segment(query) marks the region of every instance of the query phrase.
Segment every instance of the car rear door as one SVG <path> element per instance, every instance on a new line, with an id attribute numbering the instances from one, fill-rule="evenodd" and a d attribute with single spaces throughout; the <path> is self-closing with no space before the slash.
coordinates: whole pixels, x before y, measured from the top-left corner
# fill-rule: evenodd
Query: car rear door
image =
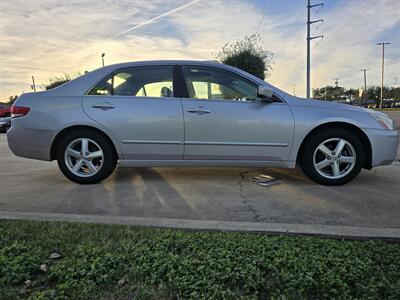
<path id="1" fill-rule="evenodd" d="M 257 100 L 257 84 L 231 71 L 216 67 L 194 66 L 183 66 L 183 75 L 187 90 L 188 98 L 182 98 L 185 124 L 185 147 L 184 160 L 219 160 L 284 161 L 288 159 L 294 131 L 294 122 L 292 114 L 287 104 L 276 97 L 277 102 L 265 103 Z"/>
<path id="2" fill-rule="evenodd" d="M 97 84 L 83 99 L 83 106 L 86 113 L 94 120 L 109 129 L 120 141 L 125 160 L 176 160 L 183 159 L 183 149 L 184 129 L 181 102 L 179 98 L 174 97 L 174 93 L 173 66 L 153 65 L 151 66 L 140 66 L 121 69 L 114 72 Z"/>

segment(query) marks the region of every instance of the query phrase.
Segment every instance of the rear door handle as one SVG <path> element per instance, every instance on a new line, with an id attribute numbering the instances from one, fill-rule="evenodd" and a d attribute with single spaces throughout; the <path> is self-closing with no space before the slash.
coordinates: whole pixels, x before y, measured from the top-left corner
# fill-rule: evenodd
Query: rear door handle
<path id="1" fill-rule="evenodd" d="M 109 110 L 114 108 L 116 107 L 112 105 L 112 104 L 108 102 L 103 102 L 105 103 L 95 104 L 91 107 L 103 110 Z"/>
<path id="2" fill-rule="evenodd" d="M 203 107 L 198 107 L 200 108 L 189 108 L 187 111 L 187 112 L 192 113 L 203 114 L 207 114 L 211 112 L 210 110 L 202 108 Z"/>

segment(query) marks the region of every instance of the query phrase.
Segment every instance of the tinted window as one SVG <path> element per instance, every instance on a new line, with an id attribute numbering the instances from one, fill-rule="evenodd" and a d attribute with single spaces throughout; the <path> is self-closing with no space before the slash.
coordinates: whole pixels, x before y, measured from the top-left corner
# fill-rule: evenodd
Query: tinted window
<path id="1" fill-rule="evenodd" d="M 112 76 L 108 76 L 96 85 L 88 94 L 91 95 L 111 95 L 112 91 Z"/>
<path id="2" fill-rule="evenodd" d="M 232 72 L 220 69 L 219 68 L 207 67 L 188 66 L 183 68 L 183 71 L 188 92 L 190 98 L 205 99 L 228 100 L 233 100 L 244 101 L 257 99 L 257 86 L 248 80 Z"/>
<path id="3" fill-rule="evenodd" d="M 135 67 L 123 69 L 116 72 L 110 77 L 105 79 L 89 92 L 90 95 L 105 95 L 110 94 L 114 95 L 127 96 L 154 97 L 173 97 L 173 71 L 172 66 L 150 66 L 146 67 Z"/>

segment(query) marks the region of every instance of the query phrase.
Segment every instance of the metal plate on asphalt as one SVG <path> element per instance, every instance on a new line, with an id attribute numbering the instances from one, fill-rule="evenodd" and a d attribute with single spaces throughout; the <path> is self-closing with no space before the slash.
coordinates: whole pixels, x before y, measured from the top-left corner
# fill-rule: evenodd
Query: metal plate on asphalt
<path id="1" fill-rule="evenodd" d="M 281 180 L 279 180 L 271 176 L 263 174 L 260 175 L 255 177 L 250 178 L 250 181 L 262 186 L 270 186 L 282 183 Z"/>

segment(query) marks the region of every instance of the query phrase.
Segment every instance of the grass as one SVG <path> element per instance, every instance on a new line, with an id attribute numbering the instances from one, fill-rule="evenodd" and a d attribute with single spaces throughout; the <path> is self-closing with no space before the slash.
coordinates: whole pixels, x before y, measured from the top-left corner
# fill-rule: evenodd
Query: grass
<path id="1" fill-rule="evenodd" d="M 314 237 L 272 236 L 253 234 L 218 232 L 200 232 L 132 227 L 127 226 L 24 221 L 0 221 L 0 299 L 134 299 L 308 299 L 349 298 L 400 299 L 400 245 L 376 241 L 353 241 L 322 239 Z M 20 291 L 28 278 L 34 283 L 30 289 Z M 49 259 L 49 255 L 54 252 L 61 254 L 61 258 L 54 260 Z M 46 273 L 39 270 L 40 264 L 47 264 L 49 269 Z M 117 283 L 123 278 L 125 282 Z"/>

